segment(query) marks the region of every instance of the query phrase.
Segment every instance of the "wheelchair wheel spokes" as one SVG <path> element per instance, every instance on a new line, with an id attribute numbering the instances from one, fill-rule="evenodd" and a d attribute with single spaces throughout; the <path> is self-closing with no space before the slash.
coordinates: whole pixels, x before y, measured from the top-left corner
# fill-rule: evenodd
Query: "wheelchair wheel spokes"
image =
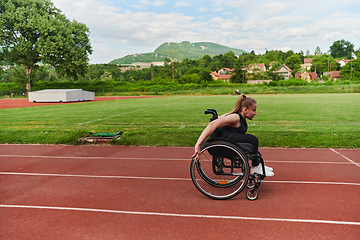
<path id="1" fill-rule="evenodd" d="M 227 158 L 210 156 L 207 152 L 203 152 L 200 158 L 196 163 L 196 169 L 200 177 L 209 184 L 218 187 L 228 187 L 236 183 L 241 180 L 244 176 L 243 169 L 241 168 L 234 167 L 232 164 L 233 161 Z"/>
<path id="2" fill-rule="evenodd" d="M 211 145 L 211 144 L 203 146 L 202 153 L 197 161 L 193 160 L 190 169 L 193 182 L 200 192 L 211 198 L 218 199 L 227 199 L 235 196 L 242 191 L 246 184 L 249 176 L 249 166 L 246 158 L 239 149 L 226 142 L 220 141 L 217 145 Z M 210 154 L 212 147 L 229 149 L 235 153 L 230 156 L 218 156 Z"/>

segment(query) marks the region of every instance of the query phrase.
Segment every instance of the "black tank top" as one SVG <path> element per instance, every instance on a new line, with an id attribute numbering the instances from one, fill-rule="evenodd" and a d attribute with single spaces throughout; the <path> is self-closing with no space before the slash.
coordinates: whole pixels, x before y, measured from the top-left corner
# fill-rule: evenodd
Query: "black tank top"
<path id="1" fill-rule="evenodd" d="M 234 114 L 238 114 L 240 119 L 240 127 L 236 128 L 235 127 L 225 126 L 221 128 L 217 129 L 217 136 L 220 137 L 229 138 L 235 133 L 241 134 L 245 134 L 247 131 L 247 123 L 245 119 L 243 118 L 241 114 L 237 113 L 231 113 Z"/>

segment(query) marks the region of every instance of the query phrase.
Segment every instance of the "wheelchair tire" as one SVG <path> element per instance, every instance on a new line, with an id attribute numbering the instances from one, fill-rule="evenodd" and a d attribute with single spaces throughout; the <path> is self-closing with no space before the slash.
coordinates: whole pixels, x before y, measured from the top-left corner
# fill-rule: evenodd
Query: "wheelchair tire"
<path id="1" fill-rule="evenodd" d="M 246 197 L 250 200 L 253 201 L 257 199 L 258 195 L 258 194 L 257 190 L 252 189 L 248 189 L 246 193 Z"/>
<path id="2" fill-rule="evenodd" d="M 191 177 L 194 184 L 199 191 L 206 196 L 215 199 L 223 200 L 231 198 L 235 196 L 241 192 L 247 184 L 250 170 L 247 156 L 242 151 L 238 146 L 230 142 L 222 140 L 212 140 L 206 142 L 202 145 L 201 152 L 198 160 L 193 159 L 191 162 L 190 171 Z M 214 151 L 218 155 L 222 155 L 220 156 L 214 155 Z"/>

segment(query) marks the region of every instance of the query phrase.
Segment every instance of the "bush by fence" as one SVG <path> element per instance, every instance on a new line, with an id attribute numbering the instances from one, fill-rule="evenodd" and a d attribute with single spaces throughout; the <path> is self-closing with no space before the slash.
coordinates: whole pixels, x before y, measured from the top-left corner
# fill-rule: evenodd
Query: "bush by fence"
<path id="1" fill-rule="evenodd" d="M 175 82 L 163 81 L 143 81 L 134 83 L 124 82 L 116 82 L 111 80 L 109 81 L 79 82 L 39 82 L 32 86 L 33 91 L 48 89 L 81 89 L 94 92 L 96 96 L 146 95 L 163 95 L 167 94 L 175 95 L 198 94 L 207 94 L 214 95 L 233 94 L 238 89 L 246 94 L 294 94 L 317 93 L 360 93 L 360 84 L 335 84 L 331 82 L 323 83 L 308 83 L 301 80 L 272 82 L 268 84 L 237 84 L 225 83 L 221 81 L 215 81 L 211 83 L 206 82 L 201 84 L 189 83 L 183 84 Z M 18 89 L 14 83 L 0 83 L 1 97 L 25 97 L 26 89 Z"/>

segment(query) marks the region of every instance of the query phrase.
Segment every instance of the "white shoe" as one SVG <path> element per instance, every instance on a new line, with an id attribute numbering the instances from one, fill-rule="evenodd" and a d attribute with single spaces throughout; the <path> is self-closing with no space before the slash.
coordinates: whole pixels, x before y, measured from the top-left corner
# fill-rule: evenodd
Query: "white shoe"
<path id="1" fill-rule="evenodd" d="M 251 167 L 251 169 L 250 173 L 253 174 L 257 173 L 258 174 L 263 174 L 262 167 L 263 166 L 259 165 L 255 167 Z M 265 166 L 265 175 L 271 177 L 269 176 L 274 176 L 274 173 L 267 168 Z"/>
<path id="2" fill-rule="evenodd" d="M 273 170 L 273 168 L 266 166 L 265 165 L 265 169 L 267 169 L 267 170 L 272 172 Z"/>
<path id="3" fill-rule="evenodd" d="M 267 171 L 271 171 L 272 173 L 273 169 L 272 167 L 265 166 L 265 168 Z M 258 166 L 262 166 L 261 162 Z"/>

